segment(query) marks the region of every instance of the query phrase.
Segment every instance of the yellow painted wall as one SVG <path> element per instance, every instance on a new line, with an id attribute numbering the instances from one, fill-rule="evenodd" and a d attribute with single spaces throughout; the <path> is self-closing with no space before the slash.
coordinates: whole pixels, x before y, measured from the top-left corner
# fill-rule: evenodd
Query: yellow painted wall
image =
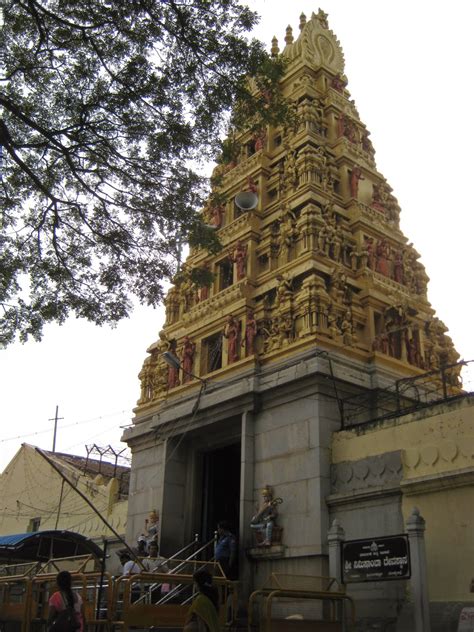
<path id="1" fill-rule="evenodd" d="M 401 449 L 403 463 L 402 496 L 402 509 L 404 520 L 408 518 L 414 506 L 418 507 L 426 523 L 425 541 L 426 547 L 430 601 L 474 601 L 474 594 L 469 591 L 471 580 L 474 576 L 474 402 L 471 397 L 421 412 L 386 422 L 375 428 L 368 429 L 361 434 L 347 431 L 334 434 L 332 446 L 332 463 L 354 461 Z"/>
<path id="2" fill-rule="evenodd" d="M 395 421 L 390 420 L 375 428 L 368 429 L 359 435 L 354 431 L 343 431 L 334 435 L 332 445 L 332 462 L 354 461 L 392 451 L 404 450 L 404 476 L 415 477 L 434 472 L 445 472 L 473 465 L 474 447 L 474 400 L 464 399 L 450 405 L 446 404 L 437 408 L 402 417 Z"/>
<path id="3" fill-rule="evenodd" d="M 100 539 L 104 536 L 113 537 L 113 533 L 105 526 L 103 522 L 71 486 L 64 482 L 61 500 L 62 479 L 59 474 L 35 451 L 34 447 L 24 444 L 0 476 L 0 535 L 4 535 L 27 532 L 31 518 L 41 518 L 39 530 L 62 529 L 74 531 L 92 539 Z M 117 482 L 113 479 L 106 485 L 96 485 L 91 478 L 83 475 L 79 469 L 65 463 L 58 458 L 53 458 L 70 479 L 76 481 L 77 488 L 89 499 L 118 533 L 123 536 L 125 534 L 128 500 L 115 502 L 115 491 Z"/>
<path id="4" fill-rule="evenodd" d="M 426 523 L 425 539 L 428 573 L 429 594 L 431 601 L 474 601 L 474 594 L 470 592 L 470 583 L 474 575 L 474 539 L 473 535 L 474 519 L 474 486 L 472 485 L 456 488 L 448 488 L 437 492 L 425 493 L 409 496 L 404 495 L 402 503 L 403 514 L 406 519 L 414 506 L 418 507 Z"/>

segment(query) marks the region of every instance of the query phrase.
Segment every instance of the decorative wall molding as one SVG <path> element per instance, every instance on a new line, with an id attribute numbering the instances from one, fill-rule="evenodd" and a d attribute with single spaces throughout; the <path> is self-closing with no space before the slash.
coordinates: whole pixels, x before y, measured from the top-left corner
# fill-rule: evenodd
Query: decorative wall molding
<path id="1" fill-rule="evenodd" d="M 469 486 L 470 487 L 474 485 L 474 466 L 472 467 L 443 473 L 439 473 L 419 477 L 415 479 L 406 479 L 401 482 L 401 489 L 404 495 L 415 495 L 429 493 L 439 493 L 449 489 Z"/>
<path id="2" fill-rule="evenodd" d="M 351 462 L 347 461 L 331 465 L 331 493 L 345 493 L 353 491 L 366 490 L 373 487 L 379 487 L 390 484 L 398 483 L 402 480 L 403 469 L 401 455 L 401 451 L 395 451 Z"/>
<path id="3" fill-rule="evenodd" d="M 456 441 L 452 439 L 441 439 L 437 442 L 422 445 L 405 449 L 402 454 L 403 463 L 408 477 L 418 476 L 423 473 L 428 474 L 439 472 L 441 473 L 455 469 L 464 469 L 472 464 L 474 467 L 474 437 L 463 437 L 463 439 Z"/>

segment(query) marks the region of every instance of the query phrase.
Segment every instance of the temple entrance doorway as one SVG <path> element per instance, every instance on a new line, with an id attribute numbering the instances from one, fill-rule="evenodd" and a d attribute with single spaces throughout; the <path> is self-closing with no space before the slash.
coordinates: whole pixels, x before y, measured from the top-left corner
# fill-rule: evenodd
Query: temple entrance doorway
<path id="1" fill-rule="evenodd" d="M 203 458 L 202 507 L 202 533 L 206 541 L 212 539 L 219 521 L 224 520 L 229 522 L 234 533 L 238 534 L 239 526 L 240 484 L 241 450 L 239 442 L 204 453 Z"/>

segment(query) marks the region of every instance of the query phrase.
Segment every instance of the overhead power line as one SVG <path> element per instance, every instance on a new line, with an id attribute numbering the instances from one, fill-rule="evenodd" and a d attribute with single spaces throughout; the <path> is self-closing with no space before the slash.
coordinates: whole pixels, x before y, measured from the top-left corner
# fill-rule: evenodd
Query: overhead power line
<path id="1" fill-rule="evenodd" d="M 93 422 L 120 414 L 129 413 L 127 410 L 117 411 L 117 412 L 99 416 L 92 418 L 75 422 L 69 424 L 65 424 L 62 428 L 69 428 L 75 426 Z M 39 435 L 52 432 L 50 427 L 46 429 L 10 437 L 0 440 L 0 443 L 3 443 L 16 440 Z"/>

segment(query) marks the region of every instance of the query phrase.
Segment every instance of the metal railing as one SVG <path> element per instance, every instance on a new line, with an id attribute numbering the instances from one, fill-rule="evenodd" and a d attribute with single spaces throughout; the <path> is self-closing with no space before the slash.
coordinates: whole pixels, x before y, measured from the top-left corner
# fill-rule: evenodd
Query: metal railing
<path id="1" fill-rule="evenodd" d="M 203 554 L 213 546 L 213 555 L 215 548 L 216 536 L 211 540 L 199 547 L 199 537 L 196 533 L 194 540 L 170 557 L 165 559 L 161 559 L 158 563 L 149 570 L 153 573 L 160 573 L 162 568 L 166 566 L 166 580 L 159 583 L 154 583 L 149 586 L 147 590 L 135 603 L 152 603 L 153 597 L 159 590 L 163 593 L 163 585 L 173 583 L 173 587 L 169 590 L 155 603 L 161 605 L 175 599 L 183 592 L 180 585 L 172 582 L 170 576 L 181 574 L 193 574 L 198 568 L 199 557 L 204 555 Z M 189 555 L 182 560 L 182 554 L 191 549 L 196 549 Z M 211 556 L 206 563 L 212 562 Z M 189 602 L 190 598 L 187 598 L 184 603 Z M 222 569 L 219 576 L 223 576 Z"/>
<path id="2" fill-rule="evenodd" d="M 474 367 L 474 361 L 464 361 L 447 365 L 420 375 L 400 379 L 394 382 L 393 386 L 385 389 L 378 388 L 365 391 L 341 400 L 343 421 L 342 428 L 347 428 L 406 414 L 431 405 L 471 395 L 474 389 L 473 371 Z"/>
<path id="3" fill-rule="evenodd" d="M 259 590 L 254 591 L 250 596 L 248 606 L 248 630 L 251 632 L 258 628 L 262 632 L 287 632 L 295 630 L 312 630 L 321 629 L 345 632 L 351 626 L 355 625 L 355 606 L 352 598 L 347 595 L 344 586 L 338 584 L 335 578 L 326 577 L 291 575 L 273 573 Z M 294 613 L 295 608 L 301 608 L 301 603 L 307 609 L 312 607 L 313 613 L 304 617 Z M 255 615 L 256 606 L 260 606 L 260 615 L 258 625 Z M 280 612 L 278 617 L 275 613 L 274 606 L 279 600 Z M 346 605 L 350 605 L 350 612 L 348 617 L 346 611 Z"/>

